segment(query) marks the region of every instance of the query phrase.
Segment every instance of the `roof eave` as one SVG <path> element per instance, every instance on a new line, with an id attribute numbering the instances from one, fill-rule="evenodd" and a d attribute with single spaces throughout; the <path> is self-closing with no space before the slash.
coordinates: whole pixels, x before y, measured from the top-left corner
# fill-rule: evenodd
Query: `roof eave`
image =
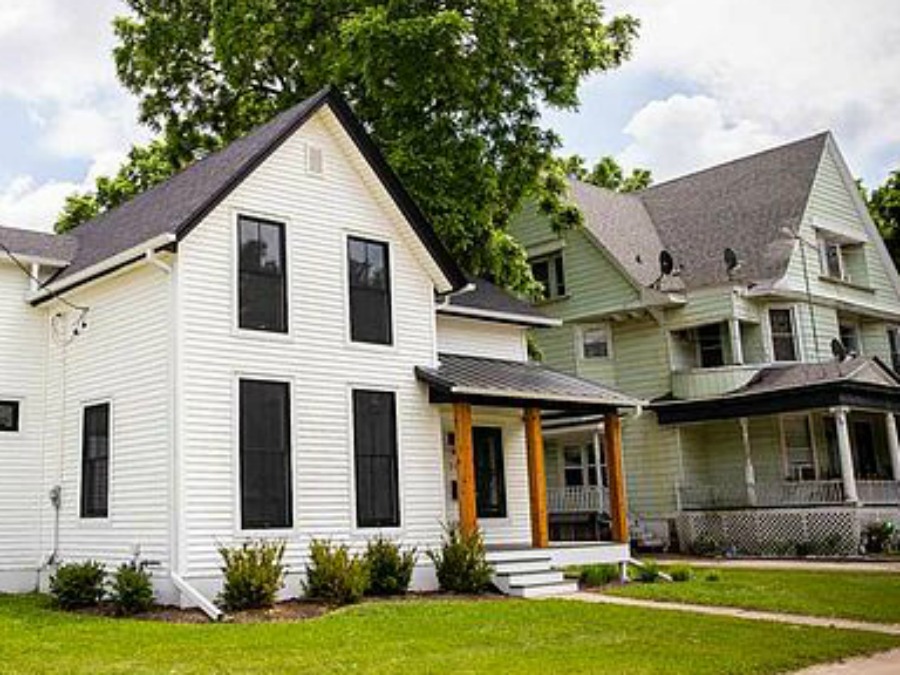
<path id="1" fill-rule="evenodd" d="M 437 307 L 438 313 L 466 318 L 526 326 L 543 327 L 558 327 L 564 325 L 561 320 L 548 317 L 539 317 L 528 315 L 480 309 L 448 304 L 444 304 Z"/>

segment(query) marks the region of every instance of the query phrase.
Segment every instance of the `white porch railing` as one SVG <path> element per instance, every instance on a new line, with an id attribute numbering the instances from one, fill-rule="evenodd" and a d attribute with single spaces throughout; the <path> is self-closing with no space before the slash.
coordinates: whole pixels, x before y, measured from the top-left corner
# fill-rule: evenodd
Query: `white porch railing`
<path id="1" fill-rule="evenodd" d="M 860 502 L 864 504 L 873 505 L 896 505 L 900 504 L 900 482 L 889 480 L 859 480 L 857 483 L 857 489 Z"/>
<path id="2" fill-rule="evenodd" d="M 695 484 L 684 486 L 679 489 L 680 505 L 682 510 L 699 510 L 727 508 L 808 506 L 834 504 L 841 504 L 844 500 L 843 485 L 841 480 L 796 482 L 760 483 L 755 484 L 755 503 L 751 503 L 751 496 L 745 483 L 722 483 L 714 485 L 701 485 Z"/>
<path id="3" fill-rule="evenodd" d="M 576 486 L 572 487 L 547 488 L 547 508 L 549 513 L 573 513 L 598 512 L 608 511 L 608 496 L 604 490 L 598 486 Z"/>

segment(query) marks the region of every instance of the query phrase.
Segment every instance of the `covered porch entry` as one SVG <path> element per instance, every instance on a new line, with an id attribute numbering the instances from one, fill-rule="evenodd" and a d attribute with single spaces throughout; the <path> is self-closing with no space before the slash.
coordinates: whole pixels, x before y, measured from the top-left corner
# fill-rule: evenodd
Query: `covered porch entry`
<path id="1" fill-rule="evenodd" d="M 545 573 L 554 568 L 578 562 L 623 562 L 629 558 L 627 510 L 621 440 L 620 410 L 636 406 L 639 402 L 611 389 L 532 363 L 443 354 L 438 368 L 418 368 L 418 377 L 429 385 L 430 401 L 439 406 L 442 412 L 448 520 L 455 520 L 464 533 L 483 532 L 498 574 L 495 583 L 504 590 L 527 589 L 528 574 L 519 572 L 528 568 L 547 587 L 553 579 Z M 592 543 L 577 547 L 551 544 L 548 511 L 546 458 L 541 425 L 542 415 L 548 411 L 601 415 L 605 420 L 606 445 L 608 449 L 611 532 L 610 541 Z M 546 568 L 538 574 L 536 560 L 545 560 Z"/>

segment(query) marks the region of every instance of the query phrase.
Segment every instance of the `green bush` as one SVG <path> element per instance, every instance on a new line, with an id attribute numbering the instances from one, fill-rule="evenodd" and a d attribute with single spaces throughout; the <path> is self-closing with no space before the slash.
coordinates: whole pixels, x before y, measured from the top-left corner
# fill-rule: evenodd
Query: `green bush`
<path id="1" fill-rule="evenodd" d="M 660 577 L 660 569 L 658 563 L 650 559 L 642 561 L 643 563 L 640 567 L 636 567 L 633 576 L 634 580 L 644 583 L 655 583 Z"/>
<path id="2" fill-rule="evenodd" d="M 368 543 L 364 557 L 369 573 L 369 585 L 367 593 L 379 596 L 386 596 L 402 594 L 407 591 L 411 580 L 417 557 L 416 549 L 403 552 L 397 544 L 379 536 Z"/>
<path id="3" fill-rule="evenodd" d="M 617 565 L 613 564 L 596 564 L 589 565 L 581 569 L 579 577 L 579 581 L 585 586 L 590 587 L 601 587 L 618 581 L 620 577 L 619 569 Z"/>
<path id="4" fill-rule="evenodd" d="M 703 557 L 711 557 L 723 554 L 724 548 L 721 543 L 709 537 L 702 536 L 697 538 L 688 546 L 689 552 L 693 555 Z"/>
<path id="5" fill-rule="evenodd" d="M 456 525 L 445 527 L 441 549 L 437 551 L 429 551 L 428 556 L 434 563 L 440 588 L 444 591 L 458 593 L 481 593 L 488 589 L 491 583 L 492 570 L 486 559 L 486 553 L 482 533 L 477 531 L 470 535 L 463 534 Z"/>
<path id="6" fill-rule="evenodd" d="M 135 561 L 128 563 L 124 563 L 118 567 L 110 588 L 110 598 L 118 615 L 131 615 L 147 611 L 152 607 L 154 598 L 152 583 L 145 563 Z"/>
<path id="7" fill-rule="evenodd" d="M 707 582 L 717 582 L 721 581 L 722 577 L 720 570 L 709 570 L 704 577 Z"/>
<path id="8" fill-rule="evenodd" d="M 351 554 L 345 545 L 333 546 L 327 541 L 313 540 L 310 549 L 310 561 L 307 567 L 307 577 L 303 587 L 307 596 L 334 605 L 343 605 L 357 603 L 369 587 L 369 572 L 367 564 L 363 558 Z"/>
<path id="9" fill-rule="evenodd" d="M 220 606 L 227 611 L 235 611 L 270 607 L 274 605 L 277 594 L 284 586 L 285 568 L 283 564 L 285 545 L 284 541 L 259 541 L 257 542 L 246 542 L 237 547 L 219 547 L 219 553 L 223 560 L 222 572 L 224 577 L 223 588 L 217 600 Z"/>
<path id="10" fill-rule="evenodd" d="M 694 571 L 689 565 L 673 565 L 668 572 L 674 582 L 686 582 L 691 581 L 694 577 Z"/>
<path id="11" fill-rule="evenodd" d="M 891 551 L 896 528 L 891 521 L 875 521 L 866 526 L 863 537 L 863 545 L 866 553 L 883 553 Z"/>
<path id="12" fill-rule="evenodd" d="M 105 593 L 104 588 L 106 573 L 104 566 L 100 563 L 95 561 L 88 561 L 81 563 L 75 563 L 61 564 L 50 580 L 50 592 L 57 606 L 63 609 L 74 609 L 95 606 L 103 599 Z"/>

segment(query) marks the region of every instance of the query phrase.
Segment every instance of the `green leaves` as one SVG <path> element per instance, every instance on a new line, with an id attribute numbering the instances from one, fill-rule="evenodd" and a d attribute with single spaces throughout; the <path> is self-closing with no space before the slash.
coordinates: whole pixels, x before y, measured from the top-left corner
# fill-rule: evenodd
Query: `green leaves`
<path id="1" fill-rule="evenodd" d="M 619 66 L 630 54 L 639 23 L 628 15 L 606 20 L 601 3 L 592 0 L 283 0 L 127 0 L 132 13 L 114 24 L 119 43 L 114 52 L 119 80 L 140 99 L 140 120 L 160 133 L 158 153 L 168 163 L 164 172 L 136 157 L 92 194 L 72 197 L 59 221 L 64 230 L 152 185 L 208 151 L 230 141 L 328 84 L 335 84 L 348 99 L 453 254 L 472 271 L 515 289 L 527 290 L 531 281 L 522 249 L 505 234 L 509 220 L 526 194 L 536 194 L 562 228 L 580 218 L 557 190 L 551 158 L 559 139 L 540 123 L 545 108 L 577 108 L 579 85 L 590 75 Z"/>

